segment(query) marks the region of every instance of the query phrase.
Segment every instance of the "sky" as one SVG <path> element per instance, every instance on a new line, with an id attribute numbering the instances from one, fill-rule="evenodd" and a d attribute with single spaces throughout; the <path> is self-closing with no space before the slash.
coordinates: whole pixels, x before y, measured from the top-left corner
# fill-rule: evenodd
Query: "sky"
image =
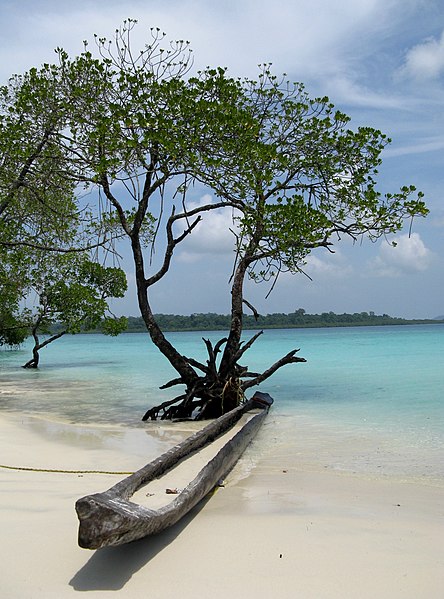
<path id="1" fill-rule="evenodd" d="M 307 312 L 354 312 L 371 311 L 409 318 L 431 318 L 444 315 L 444 7 L 442 0 L 276 0 L 272 3 L 264 0 L 131 0 L 107 1 L 0 0 L 0 20 L 3 24 L 0 42 L 0 83 L 6 83 L 10 75 L 55 60 L 54 47 L 64 47 L 72 56 L 83 51 L 83 40 L 93 40 L 93 33 L 111 38 L 115 29 L 128 17 L 139 20 L 133 38 L 143 46 L 149 27 L 160 27 L 170 39 L 188 39 L 193 50 L 195 67 L 226 66 L 230 75 L 258 77 L 258 64 L 272 63 L 275 74 L 286 73 L 290 80 L 304 83 L 310 96 L 328 95 L 335 106 L 352 117 L 352 126 L 370 126 L 381 130 L 393 140 L 384 151 L 378 189 L 393 192 L 411 183 L 424 193 L 430 213 L 427 218 L 414 221 L 413 228 L 398 234 L 396 249 L 383 240 L 353 244 L 345 241 L 336 246 L 334 255 L 319 249 L 310 256 L 306 269 L 308 276 L 283 275 L 268 298 L 269 285 L 248 284 L 245 297 L 262 313 L 291 312 L 303 307 Z M 215 212 L 206 226 L 197 230 L 177 253 L 173 268 L 164 281 L 152 291 L 153 310 L 165 313 L 229 312 L 229 279 L 233 257 L 232 240 L 227 230 L 229 215 Z M 128 272 L 129 290 L 126 297 L 113 305 L 117 314 L 138 315 L 131 264 L 125 258 L 121 266 Z M 202 189 L 195 201 L 199 203 L 208 191 Z"/>

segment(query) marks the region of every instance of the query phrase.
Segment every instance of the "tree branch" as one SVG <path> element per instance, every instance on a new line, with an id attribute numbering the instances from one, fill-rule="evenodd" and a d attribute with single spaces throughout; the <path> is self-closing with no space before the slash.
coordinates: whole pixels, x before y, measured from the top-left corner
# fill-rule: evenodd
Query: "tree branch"
<path id="1" fill-rule="evenodd" d="M 267 379 L 279 369 L 283 366 L 292 363 L 302 362 L 306 362 L 306 359 L 297 357 L 294 355 L 301 350 L 297 349 L 290 352 L 279 360 L 257 377 L 250 381 L 241 383 L 241 388 L 244 390 L 259 384 Z"/>
<path id="2" fill-rule="evenodd" d="M 105 173 L 101 177 L 100 183 L 102 187 L 107 198 L 117 211 L 122 227 L 127 235 L 131 237 L 131 230 L 128 222 L 126 218 L 125 213 L 119 201 L 115 197 L 111 191 L 108 179 Z"/>
<path id="3" fill-rule="evenodd" d="M 175 247 L 188 235 L 189 235 L 201 220 L 199 215 L 192 224 L 178 237 L 174 238 L 172 230 L 173 223 L 175 222 L 174 207 L 173 211 L 167 222 L 166 228 L 167 230 L 167 246 L 165 250 L 164 259 L 162 266 L 154 275 L 145 280 L 145 285 L 147 289 L 158 281 L 168 272 Z"/>
<path id="4" fill-rule="evenodd" d="M 49 139 L 52 129 L 46 129 L 43 134 L 42 138 L 35 150 L 27 159 L 24 164 L 19 175 L 16 179 L 11 186 L 11 189 L 6 198 L 2 204 L 0 204 L 0 215 L 2 214 L 12 200 L 15 191 L 24 185 L 25 179 L 35 161 L 42 151 Z"/>
<path id="5" fill-rule="evenodd" d="M 206 374 L 210 373 L 209 372 L 209 368 L 199 362 L 193 358 L 192 358 L 184 356 L 182 357 L 192 366 L 200 370 Z"/>
<path id="6" fill-rule="evenodd" d="M 181 400 L 185 399 L 187 397 L 186 393 L 171 400 L 166 401 L 161 404 L 150 409 L 146 412 L 142 418 L 142 421 L 145 421 L 149 419 L 156 420 L 158 413 L 168 407 Z"/>
<path id="7" fill-rule="evenodd" d="M 249 302 L 245 299 L 243 299 L 243 303 L 251 310 L 254 316 L 256 323 L 258 320 L 260 315 L 259 314 L 255 307 Z"/>
<path id="8" fill-rule="evenodd" d="M 54 335 L 47 339 L 43 342 L 38 344 L 38 348 L 37 349 L 39 350 L 43 348 L 54 341 L 58 339 L 67 333 L 67 331 L 65 330 L 61 332 Z"/>
<path id="9" fill-rule="evenodd" d="M 206 346 L 209 357 L 208 364 L 208 368 L 207 372 L 212 375 L 215 380 L 217 379 L 217 367 L 216 363 L 217 355 L 220 351 L 221 347 L 227 340 L 227 338 L 223 338 L 218 341 L 214 347 L 214 349 L 209 339 L 202 338 Z"/>
<path id="10" fill-rule="evenodd" d="M 0 246 L 7 247 L 28 247 L 32 249 L 41 250 L 50 252 L 65 253 L 79 253 L 88 251 L 99 247 L 103 247 L 109 243 L 111 239 L 106 239 L 100 242 L 95 242 L 95 243 L 80 247 L 70 247 L 66 248 L 40 244 L 24 241 L 5 241 L 0 239 Z"/>
<path id="11" fill-rule="evenodd" d="M 234 361 L 237 363 L 242 356 L 253 344 L 258 338 L 259 336 L 263 334 L 263 330 L 261 330 L 252 337 L 249 341 L 242 345 L 236 353 L 234 357 Z"/>
<path id="12" fill-rule="evenodd" d="M 162 390 L 163 390 L 174 386 L 180 384 L 184 384 L 184 382 L 182 378 L 180 377 L 171 380 L 158 388 Z"/>

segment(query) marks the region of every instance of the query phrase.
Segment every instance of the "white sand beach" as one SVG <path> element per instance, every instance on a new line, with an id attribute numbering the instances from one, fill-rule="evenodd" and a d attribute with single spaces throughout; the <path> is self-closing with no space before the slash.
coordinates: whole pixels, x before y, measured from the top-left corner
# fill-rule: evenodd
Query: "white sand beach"
<path id="1" fill-rule="evenodd" d="M 77 520 L 73 505 L 80 496 L 107 489 L 124 476 L 118 475 L 47 473 L 0 468 L 0 520 L 2 533 L 0 590 L 2 599 L 62 599 L 84 593 L 89 597 L 108 597 L 166 599 L 205 597 L 337 599 L 443 599 L 444 579 L 444 487 L 428 481 L 332 470 L 313 461 L 312 453 L 305 456 L 303 439 L 296 451 L 263 445 L 270 429 L 265 429 L 249 449 L 222 487 L 177 525 L 159 535 L 121 547 L 90 551 L 77 547 Z M 158 427 L 148 436 L 143 430 L 57 424 L 40 419 L 1 414 L 0 419 L 1 464 L 36 468 L 133 471 L 178 441 L 186 433 Z"/>

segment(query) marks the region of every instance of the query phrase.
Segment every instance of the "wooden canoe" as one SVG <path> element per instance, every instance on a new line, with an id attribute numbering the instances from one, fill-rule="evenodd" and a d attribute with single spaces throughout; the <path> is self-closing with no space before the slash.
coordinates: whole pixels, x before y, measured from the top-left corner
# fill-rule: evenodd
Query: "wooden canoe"
<path id="1" fill-rule="evenodd" d="M 212 422 L 139 470 L 104 492 L 86 496 L 78 500 L 75 507 L 79 520 L 79 528 L 78 541 L 81 548 L 96 549 L 106 546 L 114 546 L 130 542 L 161 531 L 177 522 L 213 489 L 214 489 L 233 467 L 259 429 L 273 401 L 267 393 L 256 392 L 253 398 Z M 173 469 L 177 464 L 206 446 L 232 429 L 245 414 L 245 421 L 239 429 L 219 450 L 216 454 L 200 471 L 195 478 L 166 505 L 156 509 L 150 509 L 129 500 L 139 489 Z"/>

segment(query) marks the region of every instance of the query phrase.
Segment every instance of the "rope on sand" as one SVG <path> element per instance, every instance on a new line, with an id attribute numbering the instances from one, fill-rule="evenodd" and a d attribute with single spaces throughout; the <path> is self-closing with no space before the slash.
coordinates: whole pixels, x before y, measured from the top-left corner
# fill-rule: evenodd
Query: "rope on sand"
<path id="1" fill-rule="evenodd" d="M 23 471 L 34 472 L 55 473 L 78 474 L 95 474 L 118 475 L 130 475 L 134 473 L 134 471 L 129 472 L 123 471 L 115 471 L 93 470 L 76 470 L 54 469 L 35 468 L 14 466 L 0 464 L 0 468 L 11 470 Z"/>

